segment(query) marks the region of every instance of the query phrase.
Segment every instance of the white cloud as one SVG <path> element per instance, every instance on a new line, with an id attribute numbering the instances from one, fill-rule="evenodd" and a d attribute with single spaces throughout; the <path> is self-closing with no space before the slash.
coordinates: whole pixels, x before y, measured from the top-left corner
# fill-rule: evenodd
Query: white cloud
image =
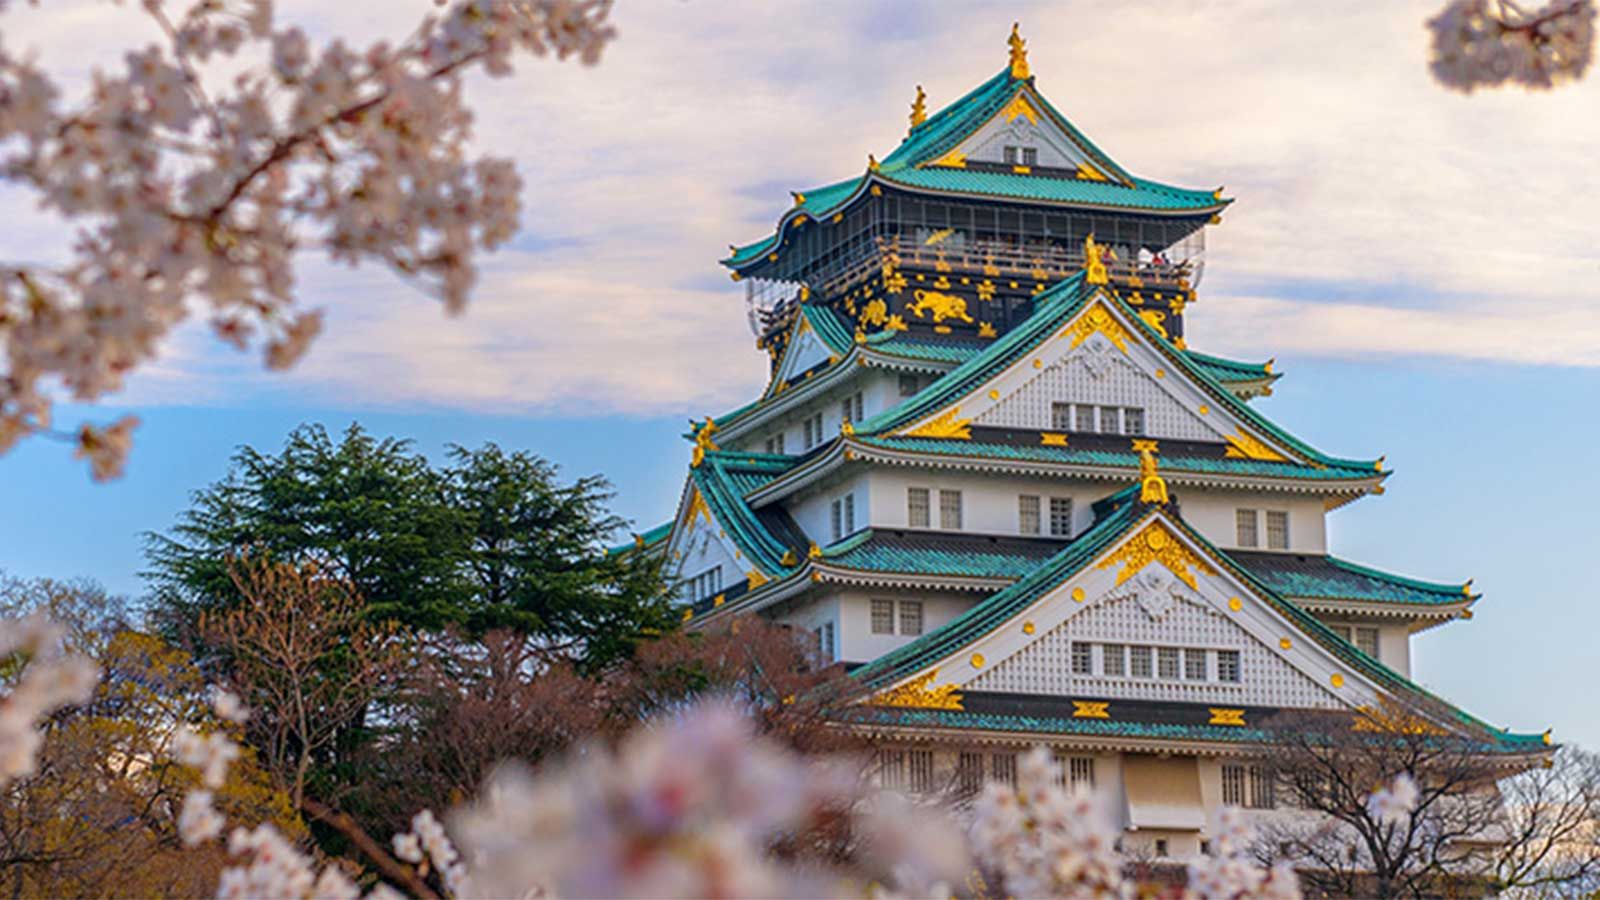
<path id="1" fill-rule="evenodd" d="M 961 5 L 636 2 L 618 5 L 621 36 L 598 69 L 535 61 L 512 80 L 473 83 L 481 147 L 515 157 L 527 182 L 522 248 L 492 258 L 468 315 L 456 320 L 385 273 L 305 265 L 303 299 L 332 313 L 328 332 L 297 372 L 269 380 L 309 397 L 352 405 L 413 403 L 498 411 L 705 413 L 747 400 L 762 384 L 765 363 L 744 327 L 741 294 L 715 263 L 728 244 L 761 237 L 788 203 L 787 193 L 861 172 L 867 151 L 885 155 L 901 137 L 913 85 L 924 84 L 935 109 L 1001 68 L 1011 18 L 1021 18 L 1039 87 L 1081 128 L 1127 167 L 1145 176 L 1202 188 L 1224 183 L 1239 202 L 1211 232 L 1212 256 L 1190 331 L 1206 349 L 1245 354 L 1434 354 L 1525 363 L 1600 364 L 1593 212 L 1583 205 L 1599 199 L 1600 77 L 1550 94 L 1449 95 L 1426 75 L 1424 21 L 1436 4 L 1175 3 L 1107 6 L 1076 3 Z M 283 1 L 280 16 L 351 35 L 395 34 L 431 4 L 330 4 Z M 222 397 L 265 379 L 195 332 L 156 380 L 201 371 Z M 6 35 L 9 46 L 39 44 L 118 64 L 117 28 L 67 28 L 59 20 Z M 89 3 L 97 22 L 132 17 L 129 9 Z"/>

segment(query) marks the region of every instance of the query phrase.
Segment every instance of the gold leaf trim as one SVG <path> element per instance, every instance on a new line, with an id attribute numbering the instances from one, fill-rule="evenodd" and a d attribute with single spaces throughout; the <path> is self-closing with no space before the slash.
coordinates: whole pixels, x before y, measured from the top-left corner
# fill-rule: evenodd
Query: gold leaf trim
<path id="1" fill-rule="evenodd" d="M 1073 717 L 1078 718 L 1110 719 L 1109 708 L 1109 701 L 1086 701 L 1072 700 L 1074 708 Z"/>
<path id="2" fill-rule="evenodd" d="M 1277 452 L 1260 440 L 1246 433 L 1241 426 L 1235 435 L 1227 436 L 1226 440 L 1229 446 L 1225 449 L 1225 458 L 1244 458 L 1261 461 L 1288 462 L 1287 458 Z"/>
<path id="3" fill-rule="evenodd" d="M 1214 725 L 1242 726 L 1246 724 L 1243 718 L 1245 710 L 1234 708 L 1208 708 L 1210 715 L 1209 724 Z"/>
<path id="4" fill-rule="evenodd" d="M 1096 567 L 1102 569 L 1122 565 L 1115 582 L 1121 585 L 1151 563 L 1160 563 L 1191 588 L 1198 589 L 1196 577 L 1192 569 L 1207 575 L 1217 575 L 1216 570 L 1205 560 L 1187 548 L 1164 522 L 1154 521 Z"/>
<path id="5" fill-rule="evenodd" d="M 1097 301 L 1063 331 L 1063 335 L 1071 337 L 1069 349 L 1075 349 L 1095 333 L 1104 334 L 1122 353 L 1127 354 L 1128 333 L 1114 317 L 1101 301 Z"/>
<path id="6" fill-rule="evenodd" d="M 897 707 L 962 710 L 962 696 L 955 684 L 947 684 L 932 688 L 931 684 L 939 671 L 935 669 L 904 684 L 875 696 L 871 702 L 875 705 Z"/>
<path id="7" fill-rule="evenodd" d="M 906 436 L 967 440 L 971 439 L 970 427 L 972 419 L 959 418 L 959 407 L 952 407 L 951 409 L 916 429 L 906 432 Z"/>

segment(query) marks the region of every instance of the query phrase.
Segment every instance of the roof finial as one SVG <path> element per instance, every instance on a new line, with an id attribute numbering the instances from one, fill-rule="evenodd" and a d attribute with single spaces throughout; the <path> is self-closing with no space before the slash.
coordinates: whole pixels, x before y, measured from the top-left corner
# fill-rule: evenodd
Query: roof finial
<path id="1" fill-rule="evenodd" d="M 1158 444 L 1152 440 L 1135 440 L 1132 447 L 1140 456 L 1141 491 L 1140 496 L 1141 502 L 1149 504 L 1165 504 L 1169 502 L 1169 494 L 1165 480 L 1159 476 L 1156 458 Z"/>
<path id="2" fill-rule="evenodd" d="M 1019 23 L 1014 22 L 1012 31 L 1008 40 L 1008 44 L 1010 48 L 1010 68 L 1011 76 L 1016 79 L 1028 79 L 1030 75 L 1025 41 L 1019 34 Z"/>
<path id="3" fill-rule="evenodd" d="M 1096 284 L 1103 285 L 1109 283 L 1109 275 L 1105 262 L 1107 246 L 1095 243 L 1093 232 L 1085 237 L 1084 245 L 1085 265 L 1086 274 L 1085 279 L 1088 284 Z"/>
<path id="4" fill-rule="evenodd" d="M 921 85 L 916 87 L 916 95 L 911 107 L 909 119 L 912 130 L 927 120 L 925 101 L 926 95 Z"/>
<path id="5" fill-rule="evenodd" d="M 711 440 L 711 435 L 718 429 L 712 417 L 707 416 L 703 425 L 694 432 L 695 440 L 695 445 L 692 452 L 691 467 L 698 467 L 703 461 L 707 451 L 715 451 L 720 448 Z"/>

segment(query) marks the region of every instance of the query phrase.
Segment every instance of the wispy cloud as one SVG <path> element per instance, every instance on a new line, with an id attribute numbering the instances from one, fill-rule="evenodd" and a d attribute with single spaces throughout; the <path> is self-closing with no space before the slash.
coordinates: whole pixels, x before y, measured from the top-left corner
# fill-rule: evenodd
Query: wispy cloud
<path id="1" fill-rule="evenodd" d="M 762 382 L 764 361 L 745 330 L 740 292 L 714 264 L 729 244 L 761 237 L 788 203 L 787 192 L 847 177 L 899 142 L 913 85 L 924 84 L 936 108 L 1001 68 L 1011 19 L 1021 18 L 1040 88 L 1106 150 L 1138 174 L 1202 188 L 1223 184 L 1240 200 L 1211 235 L 1210 268 L 1190 330 L 1206 348 L 1256 357 L 1295 354 L 1425 354 L 1543 364 L 1600 365 L 1598 234 L 1589 205 L 1600 200 L 1600 78 L 1550 94 L 1449 95 L 1427 77 L 1422 24 L 1435 2 L 1401 4 L 1164 3 L 1115 7 L 1077 3 L 950 4 L 633 2 L 618 5 L 621 36 L 598 69 L 546 62 L 526 65 L 516 79 L 473 84 L 481 147 L 515 157 L 527 183 L 524 239 L 490 261 L 467 315 L 447 321 L 437 306 L 380 271 L 351 272 L 312 262 L 302 268 L 303 299 L 332 313 L 327 334 L 296 373 L 270 381 L 197 333 L 180 340 L 182 353 L 135 388 L 190 403 L 279 384 L 304 396 L 356 406 L 410 404 L 498 411 L 627 413 L 704 412 L 745 400 Z M 430 4 L 331 4 L 280 2 L 280 15 L 327 30 L 395 35 Z M 34 31 L 7 34 L 8 45 L 39 44 L 120 65 L 117 29 L 68 27 L 56 18 Z M 212 388 L 198 395 L 142 387 L 198 372 Z M 96 18 L 130 17 L 130 11 L 91 2 Z"/>

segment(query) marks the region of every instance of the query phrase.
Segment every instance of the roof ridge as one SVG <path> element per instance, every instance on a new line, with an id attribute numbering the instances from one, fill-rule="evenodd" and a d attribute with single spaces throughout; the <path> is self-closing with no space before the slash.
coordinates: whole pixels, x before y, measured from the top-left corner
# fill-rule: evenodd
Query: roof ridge
<path id="1" fill-rule="evenodd" d="M 1467 598 L 1479 596 L 1470 593 L 1471 579 L 1466 582 L 1453 584 L 1442 582 L 1433 582 L 1388 572 L 1342 558 L 1330 553 L 1323 553 L 1324 557 L 1333 565 L 1367 576 L 1399 582 L 1418 589 L 1443 594 L 1457 594 Z"/>

